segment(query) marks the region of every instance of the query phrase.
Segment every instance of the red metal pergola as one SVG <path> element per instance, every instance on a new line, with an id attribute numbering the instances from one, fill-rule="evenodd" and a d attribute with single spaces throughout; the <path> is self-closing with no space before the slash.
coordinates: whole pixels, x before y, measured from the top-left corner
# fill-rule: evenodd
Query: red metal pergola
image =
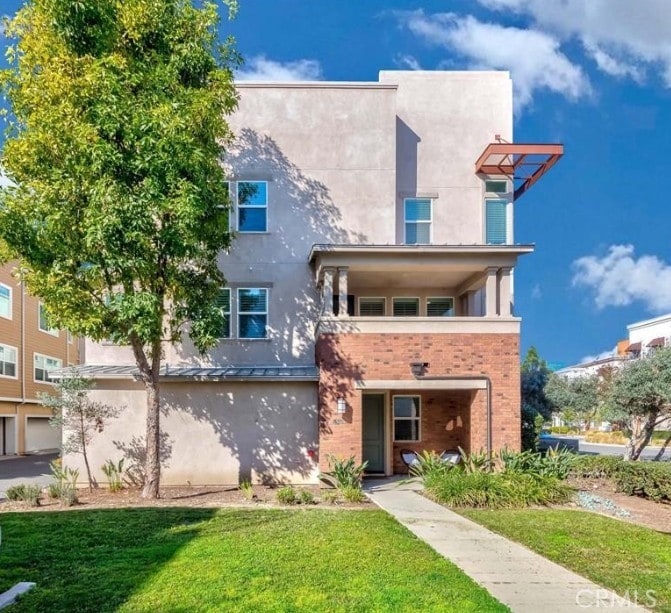
<path id="1" fill-rule="evenodd" d="M 518 198 L 523 194 L 547 172 L 559 159 L 563 155 L 564 147 L 560 144 L 529 144 L 496 142 L 488 145 L 475 163 L 475 170 L 476 174 L 499 176 L 504 175 L 514 180 L 514 199 Z"/>

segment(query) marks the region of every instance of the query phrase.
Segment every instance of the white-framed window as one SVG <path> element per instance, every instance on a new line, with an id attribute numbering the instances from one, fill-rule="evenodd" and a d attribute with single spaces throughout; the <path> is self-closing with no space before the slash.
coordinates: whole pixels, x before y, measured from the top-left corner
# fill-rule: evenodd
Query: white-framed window
<path id="1" fill-rule="evenodd" d="M 421 441 L 421 397 L 416 395 L 399 395 L 392 398 L 393 408 L 394 436 L 394 442 L 417 442 Z"/>
<path id="2" fill-rule="evenodd" d="M 40 302 L 38 306 L 38 326 L 40 331 L 44 332 L 53 336 L 59 336 L 59 330 L 56 328 L 50 328 L 48 324 L 48 320 L 47 313 L 45 306 Z"/>
<path id="3" fill-rule="evenodd" d="M 0 377 L 17 378 L 17 349 L 11 346 L 0 344 Z"/>
<path id="4" fill-rule="evenodd" d="M 0 283 L 0 317 L 8 319 L 12 319 L 12 289 L 8 286 Z"/>
<path id="5" fill-rule="evenodd" d="M 41 354 L 35 353 L 34 356 L 34 379 L 36 382 L 53 383 L 53 380 L 49 378 L 48 371 L 62 368 L 62 360 Z"/>
<path id="6" fill-rule="evenodd" d="M 506 244 L 508 240 L 507 223 L 507 213 L 508 201 L 504 199 L 487 198 L 485 201 L 485 244 L 502 245 Z"/>
<path id="7" fill-rule="evenodd" d="M 238 321 L 237 336 L 241 339 L 263 339 L 267 338 L 268 328 L 268 290 L 264 288 L 239 288 L 237 292 L 237 301 Z"/>
<path id="8" fill-rule="evenodd" d="M 508 192 L 508 182 L 505 180 L 485 180 L 485 192 L 493 194 L 504 194 Z"/>
<path id="9" fill-rule="evenodd" d="M 432 317 L 447 317 L 454 316 L 454 299 L 451 297 L 427 297 L 426 302 L 427 316 Z"/>
<path id="10" fill-rule="evenodd" d="M 237 230 L 241 233 L 267 232 L 267 228 L 268 186 L 267 181 L 239 181 L 237 184 Z"/>
<path id="11" fill-rule="evenodd" d="M 216 305 L 221 311 L 224 316 L 225 320 L 219 336 L 221 339 L 231 338 L 231 292 L 230 288 L 221 288 L 217 298 Z"/>
<path id="12" fill-rule="evenodd" d="M 414 317 L 419 316 L 419 310 L 420 302 L 419 298 L 407 297 L 394 297 L 392 300 L 392 315 L 395 317 Z"/>
<path id="13" fill-rule="evenodd" d="M 359 316 L 386 316 L 386 298 L 382 297 L 359 297 Z"/>
<path id="14" fill-rule="evenodd" d="M 404 201 L 404 226 L 405 244 L 430 244 L 432 231 L 432 200 L 429 198 L 406 198 Z"/>
<path id="15" fill-rule="evenodd" d="M 67 331 L 67 342 L 71 344 L 72 342 L 73 344 L 73 338 L 72 334 L 68 329 Z"/>

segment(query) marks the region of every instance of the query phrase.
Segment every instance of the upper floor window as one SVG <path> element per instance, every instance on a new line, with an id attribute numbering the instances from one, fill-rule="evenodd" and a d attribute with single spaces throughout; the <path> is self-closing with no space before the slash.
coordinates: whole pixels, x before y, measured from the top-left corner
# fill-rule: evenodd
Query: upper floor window
<path id="1" fill-rule="evenodd" d="M 237 214 L 238 218 L 237 229 L 240 232 L 267 232 L 267 181 L 241 181 L 237 183 Z"/>
<path id="2" fill-rule="evenodd" d="M 432 200 L 428 198 L 406 198 L 404 204 L 405 244 L 431 244 L 432 209 Z"/>
<path id="3" fill-rule="evenodd" d="M 53 328 L 49 327 L 48 320 L 47 312 L 45 306 L 40 302 L 38 307 L 39 317 L 39 330 L 54 336 L 59 336 L 59 331 L 57 328 Z"/>
<path id="4" fill-rule="evenodd" d="M 268 316 L 268 290 L 260 288 L 242 288 L 238 290 L 237 310 L 238 308 L 238 338 L 243 339 L 262 339 L 267 338 Z"/>
<path id="5" fill-rule="evenodd" d="M 17 368 L 17 352 L 16 348 L 2 344 L 0 344 L 0 376 L 16 378 Z"/>
<path id="6" fill-rule="evenodd" d="M 62 368 L 62 360 L 35 353 L 34 356 L 34 379 L 37 382 L 52 383 L 55 381 L 48 376 L 48 371 Z"/>
<path id="7" fill-rule="evenodd" d="M 419 316 L 419 298 L 410 298 L 400 297 L 398 298 L 393 298 L 392 301 L 393 317 L 415 316 Z"/>
<path id="8" fill-rule="evenodd" d="M 427 297 L 426 302 L 427 316 L 434 317 L 449 317 L 454 315 L 454 299 L 451 297 Z"/>
<path id="9" fill-rule="evenodd" d="M 507 193 L 508 189 L 508 185 L 506 180 L 487 180 L 485 183 L 485 191 L 488 193 L 499 194 L 503 194 Z"/>
<path id="10" fill-rule="evenodd" d="M 219 338 L 231 338 L 231 290 L 228 288 L 222 288 L 217 298 L 216 305 L 221 311 L 224 316 L 224 323 Z"/>
<path id="11" fill-rule="evenodd" d="M 486 244 L 502 245 L 507 243 L 507 216 L 506 214 L 508 201 L 500 199 L 486 199 L 485 204 L 485 219 L 486 232 L 485 240 Z"/>
<path id="12" fill-rule="evenodd" d="M 12 291 L 10 287 L 0 283 L 0 317 L 11 319 L 12 317 Z"/>
<path id="13" fill-rule="evenodd" d="M 386 316 L 386 299 L 383 297 L 379 298 L 375 297 L 359 297 L 359 316 Z"/>

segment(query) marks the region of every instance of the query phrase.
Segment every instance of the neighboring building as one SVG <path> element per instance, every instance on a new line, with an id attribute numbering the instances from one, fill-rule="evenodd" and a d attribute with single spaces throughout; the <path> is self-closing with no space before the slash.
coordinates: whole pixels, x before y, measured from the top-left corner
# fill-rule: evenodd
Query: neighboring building
<path id="1" fill-rule="evenodd" d="M 202 360 L 190 344 L 166 348 L 162 381 L 165 483 L 230 484 L 246 479 L 257 481 L 314 482 L 332 454 L 367 461 L 370 473 L 387 474 L 404 471 L 399 450 L 490 449 L 520 447 L 520 318 L 514 315 L 512 275 L 518 257 L 533 252 L 533 246 L 514 244 L 513 203 L 563 154 L 561 145 L 512 145 L 512 85 L 507 72 L 381 72 L 379 82 L 239 83 L 240 105 L 230 122 L 238 137 L 235 147 L 227 155 L 236 239 L 230 253 L 221 253 L 220 262 L 229 284 L 221 293 L 221 306 L 229 317 L 219 345 Z M 94 443 L 92 466 L 142 449 L 145 424 L 145 391 L 134 379 L 135 368 L 130 348 L 87 342 L 85 374 L 98 380 L 94 397 L 126 408 Z"/>
<path id="2" fill-rule="evenodd" d="M 0 455 L 21 454 L 60 447 L 60 431 L 49 425 L 50 410 L 43 407 L 38 403 L 37 394 L 41 392 L 53 393 L 53 382 L 49 377 L 48 370 L 79 363 L 78 340 L 65 331 L 50 329 L 46 321 L 43 307 L 40 301 L 27 294 L 23 285 L 17 282 L 11 273 L 13 265 L 0 266 Z"/>

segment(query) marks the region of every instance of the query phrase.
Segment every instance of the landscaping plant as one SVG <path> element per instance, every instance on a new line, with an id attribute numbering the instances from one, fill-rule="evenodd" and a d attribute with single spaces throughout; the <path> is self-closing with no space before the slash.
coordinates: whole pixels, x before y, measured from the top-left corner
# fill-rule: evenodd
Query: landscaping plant
<path id="1" fill-rule="evenodd" d="M 435 451 L 425 450 L 417 454 L 417 462 L 412 465 L 409 469 L 409 475 L 423 479 L 441 474 L 452 469 L 455 465 L 449 462 L 444 461 Z"/>
<path id="2" fill-rule="evenodd" d="M 55 481 L 48 486 L 48 494 L 50 498 L 58 498 L 66 506 L 72 506 L 78 502 L 77 488 L 77 484 L 80 474 L 78 469 L 72 469 L 66 466 L 63 466 L 60 457 L 50 463 L 52 476 Z"/>
<path id="3" fill-rule="evenodd" d="M 330 471 L 324 473 L 320 473 L 320 478 L 329 482 L 340 490 L 347 488 L 361 489 L 362 479 L 368 462 L 366 461 L 358 465 L 353 455 L 346 459 L 339 458 L 333 455 L 328 455 L 328 459 Z"/>
<path id="4" fill-rule="evenodd" d="M 282 504 L 290 505 L 297 504 L 298 498 L 295 490 L 292 486 L 288 485 L 282 487 L 278 489 L 277 494 L 277 500 Z"/>
<path id="5" fill-rule="evenodd" d="M 101 469 L 107 478 L 108 482 L 109 491 L 113 493 L 123 490 L 123 472 L 124 460 L 123 458 L 116 464 L 110 459 L 108 459 L 105 464 L 101 466 Z"/>
<path id="6" fill-rule="evenodd" d="M 6 492 L 6 497 L 11 501 L 20 501 L 25 502 L 34 507 L 39 506 L 39 504 L 41 493 L 41 487 L 38 485 L 19 484 L 19 485 L 9 487 Z"/>
<path id="7" fill-rule="evenodd" d="M 244 480 L 240 483 L 239 488 L 245 499 L 250 500 L 254 499 L 254 490 L 251 481 L 247 480 Z"/>

